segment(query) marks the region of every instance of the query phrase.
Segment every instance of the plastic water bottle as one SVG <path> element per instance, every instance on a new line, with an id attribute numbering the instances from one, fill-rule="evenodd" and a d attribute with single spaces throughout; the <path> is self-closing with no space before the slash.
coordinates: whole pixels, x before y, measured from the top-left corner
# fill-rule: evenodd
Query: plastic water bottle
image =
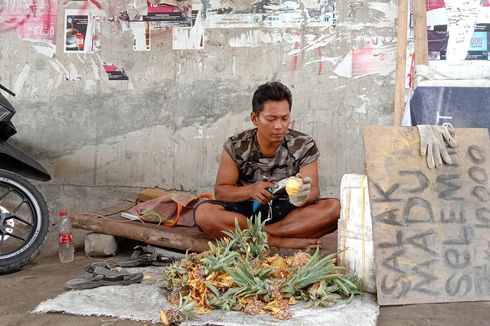
<path id="1" fill-rule="evenodd" d="M 69 219 L 67 211 L 60 211 L 60 218 L 58 222 L 59 240 L 59 258 L 61 263 L 68 263 L 74 261 L 74 247 L 72 231 L 72 227 L 70 219 Z"/>

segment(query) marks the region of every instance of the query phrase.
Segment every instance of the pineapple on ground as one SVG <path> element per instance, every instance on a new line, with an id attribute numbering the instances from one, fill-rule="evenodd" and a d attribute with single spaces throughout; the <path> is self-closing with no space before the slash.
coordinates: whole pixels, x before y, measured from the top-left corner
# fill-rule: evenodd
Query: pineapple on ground
<path id="1" fill-rule="evenodd" d="M 267 236 L 263 230 L 265 223 L 261 221 L 260 213 L 248 221 L 248 228 L 242 231 L 236 222 L 235 230 L 226 232 L 227 237 L 209 244 L 209 251 L 198 254 L 188 254 L 183 260 L 165 268 L 161 280 L 161 286 L 170 292 L 168 301 L 174 304 L 179 303 L 178 308 L 161 310 L 161 320 L 166 325 L 175 325 L 190 318 L 196 313 L 208 313 L 211 309 L 238 310 L 254 315 L 267 312 L 279 319 L 288 319 L 292 317 L 287 307 L 296 303 L 296 298 L 311 302 L 315 306 L 329 306 L 338 298 L 351 296 L 360 292 L 360 285 L 356 276 L 347 274 L 345 268 L 335 265 L 337 254 L 321 258 L 318 248 L 313 255 L 301 251 L 290 257 L 268 256 Z"/>
<path id="2" fill-rule="evenodd" d="M 256 297 L 249 297 L 245 299 L 244 298 L 244 302 L 242 302 L 243 308 L 243 312 L 244 312 L 251 315 L 256 315 L 265 313 L 264 308 L 265 304 L 260 300 Z"/>
<path id="3" fill-rule="evenodd" d="M 160 308 L 160 317 L 161 321 L 165 326 L 169 326 L 178 325 L 183 321 L 189 320 L 193 318 L 195 314 L 194 310 L 195 308 L 195 301 L 188 299 L 184 299 L 180 295 L 180 302 L 178 308 L 166 309 Z"/>
<path id="4" fill-rule="evenodd" d="M 307 264 L 307 262 L 311 259 L 311 255 L 309 253 L 300 251 L 293 255 L 290 260 L 290 266 L 293 268 L 300 268 Z"/>

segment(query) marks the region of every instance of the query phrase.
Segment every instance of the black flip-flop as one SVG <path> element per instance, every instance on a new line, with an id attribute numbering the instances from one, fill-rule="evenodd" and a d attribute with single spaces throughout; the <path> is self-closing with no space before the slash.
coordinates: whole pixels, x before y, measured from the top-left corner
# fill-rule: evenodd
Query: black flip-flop
<path id="1" fill-rule="evenodd" d="M 153 266 L 165 266 L 173 263 L 175 259 L 156 252 L 155 249 L 149 246 L 144 247 L 139 245 L 134 248 L 135 249 L 130 259 L 124 260 L 118 260 L 118 265 L 122 267 L 130 267 Z"/>
<path id="2" fill-rule="evenodd" d="M 66 283 L 66 287 L 73 289 L 86 289 L 95 288 L 100 286 L 119 285 L 126 285 L 140 283 L 143 278 L 143 273 L 130 273 L 125 270 L 120 270 L 120 271 L 112 269 L 104 263 L 103 265 L 93 265 L 89 266 L 85 269 L 87 273 L 84 277 L 77 278 L 70 280 Z"/>

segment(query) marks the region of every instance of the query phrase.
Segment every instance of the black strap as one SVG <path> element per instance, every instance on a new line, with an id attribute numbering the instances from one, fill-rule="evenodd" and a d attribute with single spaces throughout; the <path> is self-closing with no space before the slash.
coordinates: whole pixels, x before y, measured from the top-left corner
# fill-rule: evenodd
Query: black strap
<path id="1" fill-rule="evenodd" d="M 13 96 L 15 96 L 17 95 L 2 85 L 0 83 L 0 89 L 3 90 Z"/>

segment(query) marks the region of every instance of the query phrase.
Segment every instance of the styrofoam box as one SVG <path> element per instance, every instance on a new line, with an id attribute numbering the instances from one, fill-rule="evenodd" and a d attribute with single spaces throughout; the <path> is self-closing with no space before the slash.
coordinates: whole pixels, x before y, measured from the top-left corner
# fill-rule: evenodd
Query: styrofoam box
<path id="1" fill-rule="evenodd" d="M 340 256 L 340 263 L 356 273 L 360 280 L 364 290 L 371 293 L 376 293 L 375 269 L 374 260 L 374 251 L 371 213 L 370 209 L 367 176 L 363 175 L 351 174 L 347 174 L 342 177 L 341 184 L 341 216 L 338 222 L 338 250 L 341 251 Z"/>

